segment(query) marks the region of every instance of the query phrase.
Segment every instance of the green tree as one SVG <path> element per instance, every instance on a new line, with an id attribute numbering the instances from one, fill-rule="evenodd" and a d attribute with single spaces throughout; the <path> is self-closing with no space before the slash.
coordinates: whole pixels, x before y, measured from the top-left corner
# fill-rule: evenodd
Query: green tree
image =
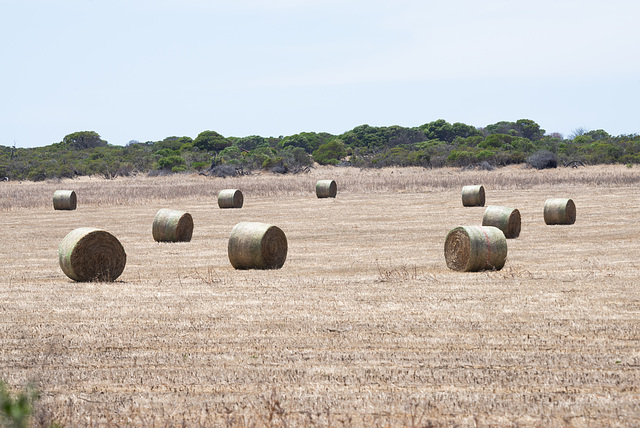
<path id="1" fill-rule="evenodd" d="M 99 134 L 93 131 L 81 131 L 66 135 L 63 139 L 62 145 L 70 149 L 78 150 L 103 146 L 107 145 L 106 141 L 102 140 Z"/>
<path id="2" fill-rule="evenodd" d="M 335 139 L 321 145 L 317 150 L 313 152 L 313 157 L 315 161 L 323 165 L 332 164 L 338 164 L 340 159 L 346 156 L 346 150 L 345 145 L 343 141 L 339 139 Z"/>
<path id="3" fill-rule="evenodd" d="M 216 153 L 230 146 L 232 143 L 220 134 L 214 131 L 203 131 L 195 138 L 194 142 L 194 146 L 201 150 L 210 152 L 211 151 L 216 152 Z"/>
<path id="4" fill-rule="evenodd" d="M 446 142 L 452 142 L 455 138 L 455 134 L 452 125 L 443 119 L 439 119 L 431 122 L 418 127 L 425 135 L 429 140 L 438 140 Z"/>

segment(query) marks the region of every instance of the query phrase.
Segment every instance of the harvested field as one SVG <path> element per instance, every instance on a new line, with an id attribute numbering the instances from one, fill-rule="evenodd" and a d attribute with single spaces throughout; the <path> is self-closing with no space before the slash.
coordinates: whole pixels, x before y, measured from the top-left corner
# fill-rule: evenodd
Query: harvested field
<path id="1" fill-rule="evenodd" d="M 369 170 L 330 168 L 294 176 L 259 175 L 227 179 L 192 176 L 0 184 L 0 222 L 3 240 L 0 274 L 0 377 L 16 389 L 33 380 L 41 392 L 34 424 L 60 423 L 66 426 L 450 426 L 640 426 L 640 228 L 638 224 L 640 168 L 598 167 L 536 171 L 513 167 L 489 171 L 401 169 Z M 460 186 L 474 182 L 485 185 L 488 204 L 518 207 L 523 220 L 519 239 L 509 240 L 506 266 L 500 271 L 461 273 L 447 269 L 443 253 L 446 234 L 457 225 L 481 224 L 485 207 L 461 207 Z M 58 265 L 57 246 L 68 232 L 82 226 L 101 228 L 117 236 L 127 252 L 127 268 L 113 283 L 76 283 L 65 276 Z M 232 227 L 243 220 L 279 225 L 288 238 L 288 256 L 282 270 L 236 271 L 228 261 L 227 244 Z M 191 243 L 155 243 L 149 232 L 156 211 L 171 204 L 190 212 L 196 225 Z M 546 226 L 543 217 L 544 201 L 553 197 L 572 197 L 580 214 L 574 226 Z M 75 211 L 54 211 L 51 206 L 52 191 L 72 185 L 83 201 Z M 217 193 L 224 188 L 241 188 L 247 201 L 241 210 L 218 210 Z M 329 175 L 341 184 L 336 199 L 318 199 L 314 192 L 316 180 Z"/>

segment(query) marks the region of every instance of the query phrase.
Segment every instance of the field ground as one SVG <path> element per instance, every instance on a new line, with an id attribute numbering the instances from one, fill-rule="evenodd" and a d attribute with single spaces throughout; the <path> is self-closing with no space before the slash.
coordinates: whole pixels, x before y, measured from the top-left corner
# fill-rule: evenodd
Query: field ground
<path id="1" fill-rule="evenodd" d="M 0 376 L 15 389 L 33 380 L 41 392 L 34 423 L 43 425 L 52 421 L 68 426 L 377 426 L 640 426 L 640 227 L 638 223 L 640 170 L 621 167 L 597 167 L 535 171 L 514 167 L 489 172 L 452 170 L 392 169 L 366 171 L 324 168 L 299 176 L 264 175 L 222 179 L 191 176 L 0 184 L 0 224 L 3 243 L 0 270 Z M 503 271 L 463 273 L 447 270 L 443 253 L 445 234 L 456 225 L 480 224 L 484 207 L 462 208 L 460 191 L 463 184 L 485 184 L 488 204 L 518 207 L 523 218 L 520 238 L 509 241 L 508 258 Z M 82 225 L 103 228 L 119 238 L 127 253 L 127 267 L 114 283 L 74 283 L 63 274 L 57 261 L 57 245 L 68 232 Z M 234 271 L 227 258 L 227 241 L 232 227 L 240 221 L 261 221 L 277 225 L 286 233 L 290 249 L 283 269 L 272 271 Z M 158 208 L 188 210 L 196 223 L 190 243 L 159 244 L 151 238 L 151 224 Z M 570 226 L 545 226 L 542 215 L 544 200 L 550 197 L 571 197 L 577 205 L 577 224 Z M 244 191 L 245 206 L 238 210 L 219 210 L 215 196 L 222 188 L 238 188 Z M 54 189 L 75 189 L 79 206 L 76 211 L 54 211 L 50 204 Z M 319 178 L 335 178 L 339 186 L 337 199 L 315 199 L 313 184 Z"/>

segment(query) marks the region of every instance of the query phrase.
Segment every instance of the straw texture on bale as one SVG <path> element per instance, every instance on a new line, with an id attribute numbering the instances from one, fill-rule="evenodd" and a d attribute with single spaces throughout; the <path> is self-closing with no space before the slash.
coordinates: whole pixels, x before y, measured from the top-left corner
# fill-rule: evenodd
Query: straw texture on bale
<path id="1" fill-rule="evenodd" d="M 506 239 L 513 239 L 519 236 L 521 229 L 521 218 L 519 210 L 502 206 L 488 206 L 485 211 L 482 222 L 482 226 L 493 226 L 499 228 L 504 234 Z"/>
<path id="2" fill-rule="evenodd" d="M 64 237 L 58 248 L 59 263 L 62 270 L 68 277 L 76 281 L 114 281 L 119 277 L 125 268 L 126 260 L 125 250 L 117 238 L 108 232 L 99 229 L 83 227 L 74 230 Z"/>
<path id="3" fill-rule="evenodd" d="M 286 236 L 282 230 L 276 226 L 255 222 L 241 222 L 234 227 L 231 232 L 228 244 L 228 256 L 232 266 L 236 269 L 278 269 L 282 267 L 286 259 L 288 249 Z"/>
<path id="4" fill-rule="evenodd" d="M 152 234 L 155 241 L 162 242 L 187 242 L 191 240 L 194 225 L 192 217 L 189 213 L 181 211 L 169 209 L 160 209 L 157 213 L 154 219 L 152 229 Z"/>
<path id="5" fill-rule="evenodd" d="M 463 186 L 462 193 L 462 200 L 463 206 L 484 206 L 485 202 L 485 191 L 483 185 L 470 185 L 468 186 Z"/>
<path id="6" fill-rule="evenodd" d="M 316 184 L 316 194 L 318 198 L 335 198 L 337 194 L 337 183 L 333 180 L 319 180 Z"/>
<path id="7" fill-rule="evenodd" d="M 504 266 L 507 255 L 507 241 L 502 231 L 496 227 L 488 226 L 460 226 L 451 230 L 447 235 L 444 249 L 445 259 L 448 267 L 453 270 L 467 272 L 471 271 L 492 270 L 499 270 Z"/>
<path id="8" fill-rule="evenodd" d="M 241 191 L 236 189 L 224 189 L 219 192 L 218 197 L 218 204 L 220 208 L 242 208 L 243 204 L 243 195 Z"/>
<path id="9" fill-rule="evenodd" d="M 54 210 L 75 210 L 77 206 L 77 200 L 76 193 L 72 190 L 58 190 L 54 192 L 53 199 L 53 204 Z"/>
<path id="10" fill-rule="evenodd" d="M 547 225 L 557 225 L 562 224 L 567 225 L 574 224 L 576 219 L 576 208 L 574 203 L 571 199 L 561 198 L 553 198 L 545 200 L 544 211 L 544 220 Z"/>

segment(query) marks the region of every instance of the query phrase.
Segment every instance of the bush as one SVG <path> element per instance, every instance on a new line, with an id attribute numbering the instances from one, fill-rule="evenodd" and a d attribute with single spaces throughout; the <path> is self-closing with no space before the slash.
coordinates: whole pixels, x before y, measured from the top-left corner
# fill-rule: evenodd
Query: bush
<path id="1" fill-rule="evenodd" d="M 546 150 L 541 150 L 536 152 L 528 158 L 526 159 L 526 163 L 532 167 L 537 169 L 556 168 L 557 166 L 557 159 L 556 155 Z"/>
<path id="2" fill-rule="evenodd" d="M 214 167 L 211 171 L 211 175 L 218 177 L 225 178 L 229 176 L 233 177 L 237 175 L 237 172 L 235 167 L 228 165 L 219 165 Z"/>
<path id="3" fill-rule="evenodd" d="M 35 401 L 39 398 L 39 393 L 32 385 L 28 385 L 25 390 L 14 397 L 2 380 L 0 380 L 0 426 L 19 428 L 30 426 L 29 422 L 32 414 Z"/>
<path id="4" fill-rule="evenodd" d="M 340 140 L 333 140 L 321 145 L 317 150 L 313 152 L 313 156 L 315 161 L 323 165 L 329 164 L 334 165 L 338 164 L 340 159 L 346 155 L 346 149 L 344 143 Z"/>
<path id="5" fill-rule="evenodd" d="M 181 166 L 185 163 L 184 159 L 180 156 L 176 155 L 172 155 L 170 156 L 164 157 L 158 160 L 158 166 L 162 169 L 171 170 L 175 167 Z"/>

